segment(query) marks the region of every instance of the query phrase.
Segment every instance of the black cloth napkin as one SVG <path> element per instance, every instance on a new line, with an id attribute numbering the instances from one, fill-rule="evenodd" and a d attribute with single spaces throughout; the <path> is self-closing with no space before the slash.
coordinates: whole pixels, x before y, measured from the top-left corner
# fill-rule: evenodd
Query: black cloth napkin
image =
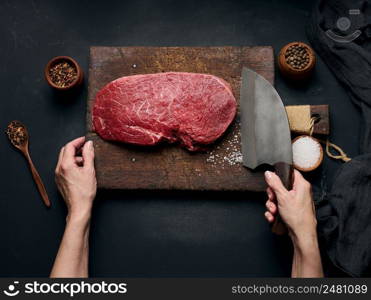
<path id="1" fill-rule="evenodd" d="M 353 103 L 360 108 L 362 115 L 362 133 L 360 143 L 360 153 L 371 153 L 371 6 L 369 1 L 343 0 L 321 0 L 316 6 L 313 12 L 311 21 L 308 27 L 307 35 L 313 47 L 337 78 L 345 87 L 348 92 Z M 330 31 L 338 36 L 343 37 L 352 34 L 358 30 L 361 32 L 361 36 L 350 42 L 338 42 L 329 37 L 327 32 Z M 338 22 L 340 18 L 349 19 L 350 25 L 346 31 L 342 31 L 339 27 L 345 29 Z M 360 14 L 354 14 L 358 9 Z M 353 10 L 353 14 L 349 14 L 350 10 Z"/>
<path id="2" fill-rule="evenodd" d="M 323 193 L 324 197 L 316 197 L 316 190 L 315 193 L 319 236 L 327 253 L 334 265 L 346 273 L 354 277 L 371 276 L 371 184 L 371 154 L 364 154 L 356 157 L 349 162 L 342 165 L 337 174 L 336 179 L 329 194 Z"/>
<path id="3" fill-rule="evenodd" d="M 362 118 L 362 131 L 359 146 L 361 155 L 344 164 L 339 170 L 329 194 L 318 201 L 317 206 L 318 228 L 320 236 L 324 239 L 327 252 L 333 263 L 351 276 L 371 276 L 371 270 L 371 7 L 369 1 L 345 0 L 321 0 L 315 7 L 308 28 L 307 34 L 311 44 L 336 77 L 344 86 L 352 101 L 360 110 Z"/>

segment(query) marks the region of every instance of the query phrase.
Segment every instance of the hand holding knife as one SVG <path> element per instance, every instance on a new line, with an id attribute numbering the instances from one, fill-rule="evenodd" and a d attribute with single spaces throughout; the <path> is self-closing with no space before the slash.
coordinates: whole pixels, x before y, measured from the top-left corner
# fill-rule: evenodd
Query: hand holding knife
<path id="1" fill-rule="evenodd" d="M 243 158 L 243 165 L 251 169 L 256 169 L 258 166 L 266 164 L 272 166 L 284 185 L 288 190 L 292 190 L 292 176 L 293 172 L 292 161 L 292 152 L 291 135 L 286 111 L 281 99 L 274 87 L 263 77 L 250 69 L 244 67 L 242 71 L 242 80 L 240 94 L 241 128 L 241 143 Z M 285 234 L 288 230 L 279 217 L 277 217 L 272 227 L 272 231 L 277 234 Z"/>

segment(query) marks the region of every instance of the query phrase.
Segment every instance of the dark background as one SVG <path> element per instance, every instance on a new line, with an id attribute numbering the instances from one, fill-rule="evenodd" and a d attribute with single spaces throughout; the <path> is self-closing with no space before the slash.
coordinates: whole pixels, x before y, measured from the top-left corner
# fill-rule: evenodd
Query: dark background
<path id="1" fill-rule="evenodd" d="M 47 85 L 43 77 L 43 68 L 49 59 L 58 55 L 68 55 L 76 58 L 86 72 L 88 68 L 88 54 L 90 45 L 119 46 L 174 46 L 273 45 L 276 54 L 283 45 L 294 40 L 306 41 L 305 28 L 314 1 L 295 0 L 217 1 L 146 1 L 142 0 L 120 1 L 30 1 L 0 0 L 0 127 L 3 132 L 10 120 L 19 119 L 28 126 L 31 137 L 30 151 L 44 181 L 52 202 L 50 211 L 44 207 L 23 157 L 12 148 L 5 134 L 0 135 L 0 276 L 48 276 L 64 229 L 66 210 L 54 184 L 54 168 L 60 147 L 70 140 L 85 133 L 86 80 L 84 87 L 68 101 L 55 94 Z M 125 192 L 99 191 L 92 220 L 90 259 L 90 276 L 208 276 L 212 277 L 233 276 L 259 277 L 286 276 L 290 274 L 291 248 L 288 239 L 273 236 L 263 217 L 265 198 L 263 193 L 159 192 Z M 300 87 L 291 86 L 276 71 L 276 86 L 285 104 L 330 104 L 331 116 L 331 141 L 339 145 L 351 156 L 357 154 L 359 116 L 343 89 L 328 70 L 323 61 L 319 59 L 314 76 L 307 85 Z M 341 163 L 326 158 L 322 168 L 311 175 L 310 180 L 317 186 L 330 185 Z M 327 265 L 326 270 L 331 275 L 333 271 Z"/>

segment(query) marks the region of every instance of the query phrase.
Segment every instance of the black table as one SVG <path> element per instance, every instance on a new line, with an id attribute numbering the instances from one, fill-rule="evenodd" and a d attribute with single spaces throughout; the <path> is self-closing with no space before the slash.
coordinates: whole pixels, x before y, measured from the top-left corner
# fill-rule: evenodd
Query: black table
<path id="1" fill-rule="evenodd" d="M 285 43 L 297 40 L 306 41 L 305 27 L 313 1 L 278 0 L 234 1 L 144 1 L 0 1 L 0 79 L 2 91 L 0 103 L 0 128 L 5 129 L 10 120 L 19 119 L 28 126 L 31 137 L 30 150 L 51 198 L 52 207 L 49 211 L 44 207 L 22 156 L 13 149 L 4 134 L 0 137 L 1 192 L 0 197 L 0 276 L 48 276 L 64 229 L 66 209 L 54 185 L 54 168 L 60 147 L 70 140 L 85 133 L 85 103 L 87 95 L 86 86 L 68 101 L 51 90 L 43 79 L 43 67 L 52 56 L 69 55 L 77 59 L 86 72 L 88 68 L 88 51 L 90 45 L 197 46 L 240 45 L 272 45 L 277 53 Z M 139 192 L 99 191 L 92 219 L 90 269 L 91 276 L 147 276 L 198 276 L 223 277 L 240 276 L 249 277 L 288 276 L 290 272 L 291 248 L 288 239 L 273 236 L 263 217 L 265 195 L 256 193 L 170 192 Z M 331 140 L 341 146 L 351 156 L 357 155 L 358 127 L 359 116 L 344 91 L 320 58 L 314 76 L 309 84 L 300 88 L 289 85 L 277 72 L 275 85 L 286 104 L 331 104 Z M 310 177 L 317 186 L 327 181 L 329 187 L 340 164 L 326 158 L 322 168 Z"/>

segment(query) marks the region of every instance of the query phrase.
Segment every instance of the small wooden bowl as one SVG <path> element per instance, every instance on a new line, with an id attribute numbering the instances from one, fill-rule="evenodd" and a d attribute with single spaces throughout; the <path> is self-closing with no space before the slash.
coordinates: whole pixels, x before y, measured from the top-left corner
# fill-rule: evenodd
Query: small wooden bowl
<path id="1" fill-rule="evenodd" d="M 83 81 L 83 73 L 82 69 L 76 61 L 72 58 L 68 56 L 57 56 L 50 60 L 45 67 L 44 71 L 44 75 L 47 82 L 50 86 L 58 90 L 62 90 L 64 91 L 69 90 L 80 85 Z M 55 65 L 61 62 L 67 62 L 71 65 L 75 67 L 77 74 L 76 78 L 70 85 L 63 87 L 56 85 L 51 79 L 49 74 L 49 70 Z"/>
<path id="2" fill-rule="evenodd" d="M 319 141 L 311 136 L 307 135 L 299 135 L 301 136 L 297 136 L 296 138 L 292 140 L 292 144 L 293 144 L 299 139 L 304 137 L 308 137 L 315 141 L 315 142 L 319 144 L 320 148 L 320 156 L 317 162 L 312 167 L 308 168 L 304 168 L 300 167 L 293 163 L 295 169 L 299 170 L 303 172 L 309 172 L 313 171 L 319 167 L 323 161 L 323 150 L 321 145 Z"/>
<path id="3" fill-rule="evenodd" d="M 288 78 L 294 80 L 303 80 L 308 78 L 311 74 L 315 66 L 316 60 L 315 53 L 313 49 L 308 45 L 302 42 L 291 42 L 283 47 L 280 51 L 278 58 L 278 66 L 283 75 Z M 289 47 L 294 45 L 298 45 L 305 48 L 309 55 L 309 63 L 305 68 L 301 69 L 294 69 L 291 65 L 287 63 L 285 56 L 287 51 Z"/>

